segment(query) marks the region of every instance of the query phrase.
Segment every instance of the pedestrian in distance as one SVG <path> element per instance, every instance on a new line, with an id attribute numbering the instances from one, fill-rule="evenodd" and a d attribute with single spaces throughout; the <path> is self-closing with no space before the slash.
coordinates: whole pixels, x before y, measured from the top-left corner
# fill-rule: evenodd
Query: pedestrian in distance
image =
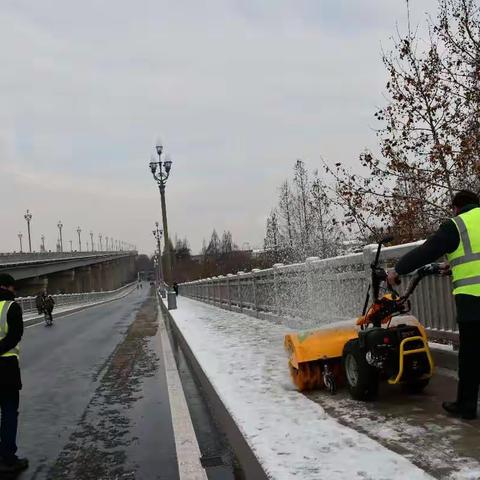
<path id="1" fill-rule="evenodd" d="M 44 301 L 44 308 L 46 324 L 50 326 L 51 325 L 53 324 L 53 317 L 52 313 L 55 305 L 55 301 L 51 295 L 46 295 Z"/>
<path id="2" fill-rule="evenodd" d="M 21 307 L 15 300 L 15 281 L 13 277 L 7 274 L 0 274 L 0 409 L 1 413 L 0 428 L 0 479 L 7 474 L 15 474 L 28 468 L 28 460 L 16 456 L 17 448 L 16 441 L 18 420 L 19 392 L 22 387 L 19 363 L 19 344 L 23 334 L 23 320 Z"/>
<path id="3" fill-rule="evenodd" d="M 179 290 L 178 284 L 179 283 L 175 282 L 173 284 L 173 289 L 176 295 L 177 296 L 178 296 Z"/>
<path id="4" fill-rule="evenodd" d="M 43 312 L 44 300 L 44 292 L 42 291 L 40 292 L 39 292 L 35 299 L 36 307 L 39 315 L 41 315 Z"/>
<path id="5" fill-rule="evenodd" d="M 477 405 L 480 382 L 480 351 L 478 347 L 480 343 L 480 203 L 478 195 L 468 190 L 462 190 L 455 195 L 452 201 L 453 217 L 442 224 L 437 231 L 422 244 L 404 255 L 397 263 L 394 269 L 388 273 L 388 282 L 393 285 L 399 282 L 399 275 L 407 274 L 446 255 L 448 260 L 447 269 L 451 269 L 454 296 L 457 310 L 457 319 L 459 334 L 458 377 L 457 397 L 455 401 L 446 401 L 441 405 L 449 414 L 468 420 L 477 418 Z"/>

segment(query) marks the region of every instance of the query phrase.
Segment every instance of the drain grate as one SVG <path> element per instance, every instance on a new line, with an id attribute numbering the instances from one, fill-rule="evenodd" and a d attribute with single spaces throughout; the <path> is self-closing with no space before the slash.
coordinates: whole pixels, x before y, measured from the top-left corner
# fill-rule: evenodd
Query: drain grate
<path id="1" fill-rule="evenodd" d="M 202 456 L 200 459 L 201 463 L 204 468 L 213 467 L 215 467 L 225 465 L 224 460 L 219 456 Z"/>

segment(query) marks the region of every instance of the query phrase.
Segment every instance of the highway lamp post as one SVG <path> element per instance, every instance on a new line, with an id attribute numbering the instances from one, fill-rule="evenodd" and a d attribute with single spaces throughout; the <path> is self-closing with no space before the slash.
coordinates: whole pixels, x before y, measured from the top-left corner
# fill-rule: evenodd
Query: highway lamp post
<path id="1" fill-rule="evenodd" d="M 20 253 L 23 253 L 23 248 L 22 239 L 23 235 L 22 233 L 18 233 L 18 235 L 20 246 Z"/>
<path id="2" fill-rule="evenodd" d="M 79 227 L 77 227 L 78 240 L 79 248 L 79 252 L 83 251 L 82 250 L 81 241 L 81 228 Z"/>
<path id="3" fill-rule="evenodd" d="M 90 231 L 91 243 L 91 251 L 94 252 L 94 248 L 93 233 L 94 232 Z"/>
<path id="4" fill-rule="evenodd" d="M 63 252 L 63 241 L 62 232 L 63 224 L 60 219 L 57 225 L 57 226 L 59 230 L 59 234 L 60 248 L 60 252 Z"/>
<path id="5" fill-rule="evenodd" d="M 156 143 L 156 151 L 158 155 L 158 162 L 155 162 L 153 157 L 149 165 L 152 175 L 156 182 L 159 188 L 161 200 L 162 216 L 164 243 L 164 249 L 166 261 L 164 276 L 165 276 L 165 281 L 168 286 L 168 291 L 167 300 L 169 309 L 176 309 L 176 296 L 172 289 L 172 278 L 171 255 L 169 238 L 168 233 L 168 227 L 166 207 L 165 192 L 166 183 L 169 177 L 172 166 L 172 160 L 167 156 L 163 162 L 162 160 L 163 146 L 160 141 Z"/>
<path id="6" fill-rule="evenodd" d="M 158 267 L 158 260 L 157 253 L 156 250 L 153 259 L 154 270 L 155 278 L 155 283 L 158 287 L 159 280 Z"/>
<path id="7" fill-rule="evenodd" d="M 165 284 L 163 276 L 163 269 L 161 253 L 161 238 L 163 233 L 159 226 L 158 220 L 155 224 L 155 228 L 152 232 L 156 240 L 157 244 L 157 267 L 156 271 L 157 281 L 157 286 L 160 290 L 160 293 L 163 299 L 166 295 L 165 292 L 165 288 L 164 284 Z"/>
<path id="8" fill-rule="evenodd" d="M 32 218 L 32 214 L 30 213 L 28 209 L 24 217 L 27 223 L 28 236 L 29 246 L 29 250 L 30 254 L 32 252 L 31 243 L 31 236 L 30 223 Z"/>

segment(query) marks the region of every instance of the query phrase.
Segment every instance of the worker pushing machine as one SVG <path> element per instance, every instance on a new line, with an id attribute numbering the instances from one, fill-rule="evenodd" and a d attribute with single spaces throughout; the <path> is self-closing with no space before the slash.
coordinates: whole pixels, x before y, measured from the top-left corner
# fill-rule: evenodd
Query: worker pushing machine
<path id="1" fill-rule="evenodd" d="M 19 364 L 19 344 L 23 334 L 23 322 L 21 306 L 15 302 L 15 280 L 9 274 L 0 274 L 0 408 L 1 412 L 0 435 L 0 479 L 4 474 L 20 472 L 28 467 L 28 460 L 16 457 L 17 446 L 16 442 L 19 401 L 19 391 L 22 387 Z"/>
<path id="2" fill-rule="evenodd" d="M 480 382 L 480 370 L 478 363 L 480 356 L 478 348 L 480 340 L 480 198 L 472 191 L 462 190 L 455 195 L 452 202 L 454 217 L 443 223 L 438 230 L 421 245 L 404 255 L 388 274 L 388 281 L 392 286 L 399 282 L 399 276 L 407 274 L 446 255 L 453 275 L 453 294 L 455 298 L 459 336 L 459 347 L 458 386 L 456 402 L 443 402 L 442 406 L 450 414 L 469 420 L 477 418 L 477 405 Z"/>

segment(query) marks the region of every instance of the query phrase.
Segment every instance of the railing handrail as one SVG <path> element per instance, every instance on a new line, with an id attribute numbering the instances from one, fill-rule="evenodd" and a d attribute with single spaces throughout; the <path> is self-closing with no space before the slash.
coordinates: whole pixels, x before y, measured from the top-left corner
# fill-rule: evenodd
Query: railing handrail
<path id="1" fill-rule="evenodd" d="M 126 251 L 119 252 L 115 251 L 113 252 L 72 252 L 60 254 L 44 253 L 26 254 L 0 254 L 0 269 L 9 268 L 19 266 L 41 264 L 49 262 L 66 262 L 70 260 L 75 260 L 110 257 L 123 257 L 132 255 L 136 252 Z M 1 262 L 3 258 L 14 257 L 19 259 L 24 255 L 27 257 L 31 258 L 20 261 Z"/>
<path id="2" fill-rule="evenodd" d="M 90 303 L 100 299 L 113 298 L 130 287 L 136 284 L 136 282 L 132 282 L 114 290 L 64 294 L 52 294 L 56 307 L 65 305 Z M 28 296 L 26 297 L 18 297 L 15 299 L 20 305 L 25 313 L 37 310 L 36 301 L 36 296 Z"/>
<path id="3" fill-rule="evenodd" d="M 370 265 L 374 257 L 377 245 L 366 245 L 361 252 L 323 259 L 311 257 L 304 262 L 288 265 L 277 264 L 268 269 L 245 272 L 187 282 L 179 285 L 180 294 L 233 310 L 241 311 L 259 317 L 270 317 L 274 315 L 280 321 L 306 328 L 338 319 L 352 318 L 359 314 L 371 276 Z M 412 311 L 429 330 L 431 336 L 451 341 L 457 338 L 456 312 L 451 291 L 450 279 L 443 277 L 429 277 L 418 286 L 412 298 Z M 393 261 L 423 242 L 421 241 L 383 248 L 380 260 L 384 265 L 392 265 Z"/>

